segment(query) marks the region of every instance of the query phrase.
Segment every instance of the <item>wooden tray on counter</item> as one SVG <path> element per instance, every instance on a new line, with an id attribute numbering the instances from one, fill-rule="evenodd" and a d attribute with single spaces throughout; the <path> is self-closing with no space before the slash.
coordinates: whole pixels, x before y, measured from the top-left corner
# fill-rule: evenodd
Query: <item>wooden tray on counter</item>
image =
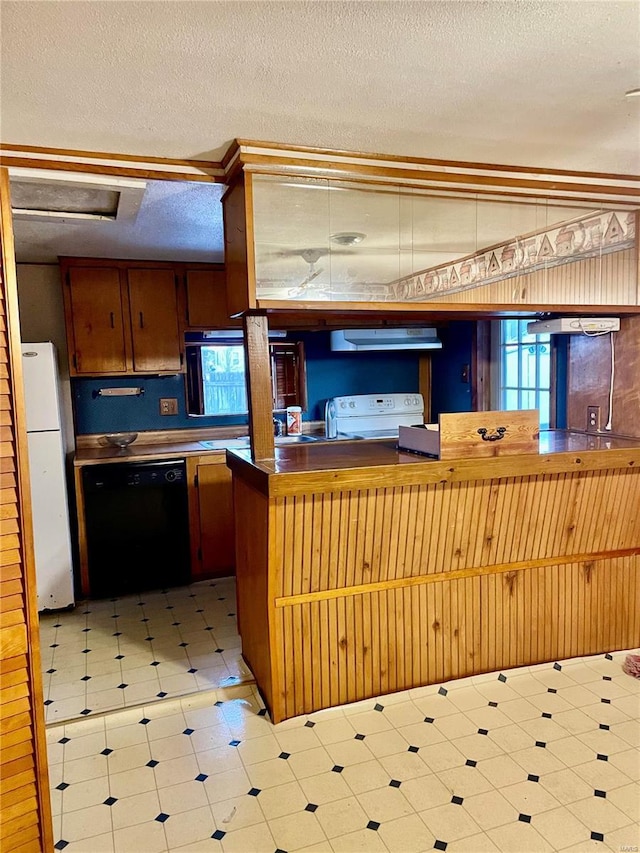
<path id="1" fill-rule="evenodd" d="M 399 448 L 445 460 L 478 457 L 492 457 L 513 454 L 538 453 L 539 426 L 539 410 L 523 410 L 519 411 L 494 411 L 440 414 L 439 423 L 399 427 Z"/>

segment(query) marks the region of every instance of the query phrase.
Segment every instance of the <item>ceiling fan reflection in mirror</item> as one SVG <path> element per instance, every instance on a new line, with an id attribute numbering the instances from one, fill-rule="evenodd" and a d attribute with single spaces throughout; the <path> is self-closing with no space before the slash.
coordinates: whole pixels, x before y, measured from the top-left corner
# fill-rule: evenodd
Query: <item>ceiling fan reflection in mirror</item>
<path id="1" fill-rule="evenodd" d="M 288 296 L 291 298 L 296 298 L 305 294 L 314 280 L 323 273 L 323 268 L 316 268 L 316 264 L 320 258 L 329 252 L 319 249 L 305 249 L 297 252 L 309 265 L 309 269 L 305 278 L 296 286 L 288 290 Z"/>

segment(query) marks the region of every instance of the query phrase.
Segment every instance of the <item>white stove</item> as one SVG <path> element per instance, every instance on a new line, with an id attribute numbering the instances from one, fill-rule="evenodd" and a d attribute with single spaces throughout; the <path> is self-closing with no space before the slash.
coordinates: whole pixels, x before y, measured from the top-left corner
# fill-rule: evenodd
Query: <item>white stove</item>
<path id="1" fill-rule="evenodd" d="M 422 395 L 417 393 L 393 393 L 385 394 L 356 395 L 335 397 L 327 401 L 325 408 L 325 431 L 328 438 L 348 437 L 353 438 L 397 438 L 399 425 L 409 426 L 423 423 L 424 403 Z"/>

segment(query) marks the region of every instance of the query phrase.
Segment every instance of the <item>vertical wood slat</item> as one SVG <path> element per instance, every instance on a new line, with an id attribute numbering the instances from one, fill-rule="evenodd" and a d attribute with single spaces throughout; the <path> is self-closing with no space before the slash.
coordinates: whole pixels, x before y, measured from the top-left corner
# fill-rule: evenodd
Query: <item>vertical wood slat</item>
<path id="1" fill-rule="evenodd" d="M 272 399 L 268 334 L 268 321 L 266 315 L 246 316 L 243 319 L 247 393 L 249 413 L 249 429 L 251 440 L 251 452 L 253 462 L 273 459 L 275 454 L 273 419 L 273 403 Z"/>
<path id="2" fill-rule="evenodd" d="M 51 850 L 53 844 L 48 779 L 36 596 L 24 394 L 22 383 L 22 359 L 19 335 L 19 322 L 8 171 L 0 168 L 0 308 L 7 321 L 0 330 L 0 358 L 3 378 L 0 387 L 0 410 L 5 459 L 12 459 L 11 474 L 15 484 L 0 491 L 3 527 L 8 519 L 16 519 L 5 526 L 13 533 L 3 538 L 6 549 L 2 551 L 2 586 L 9 595 L 3 600 L 4 608 L 0 625 L 0 653 L 3 688 L 0 697 L 0 773 L 3 795 L 11 792 L 9 805 L 4 801 L 0 816 L 0 836 L 2 849 L 15 850 L 28 845 L 34 850 Z"/>
<path id="3" fill-rule="evenodd" d="M 324 495 L 284 496 L 284 512 L 275 517 L 283 540 L 280 596 L 299 595 L 369 583 L 555 557 L 560 561 L 576 554 L 614 551 L 636 546 L 640 540 L 640 471 L 633 468 L 505 478 L 497 482 L 480 481 L 343 492 Z"/>
<path id="4" fill-rule="evenodd" d="M 284 608 L 283 634 L 284 654 L 288 664 L 295 665 L 295 673 L 287 684 L 285 716 L 295 716 L 321 708 L 431 683 L 468 675 L 486 669 L 484 663 L 478 665 L 480 638 L 479 578 L 463 578 L 411 589 L 388 590 L 351 597 L 308 602 Z M 315 664 L 316 656 L 307 638 L 329 650 L 327 665 L 333 667 L 337 646 L 339 662 L 332 676 L 331 689 L 326 686 L 326 667 Z M 388 630 L 378 632 L 379 613 L 393 614 L 385 623 Z M 509 659 L 492 661 L 488 668 L 510 665 Z M 386 683 L 382 691 L 376 677 L 386 673 Z M 426 616 L 430 621 L 425 633 Z"/>
<path id="5" fill-rule="evenodd" d="M 601 649 L 630 645 L 640 587 L 638 579 L 639 561 L 630 557 L 600 561 L 596 571 L 585 572 L 582 564 L 562 564 L 507 573 L 446 580 L 413 589 L 393 589 L 342 598 L 308 602 L 281 609 L 292 614 L 292 626 L 285 625 L 283 639 L 286 659 L 295 665 L 295 678 L 289 682 L 285 716 L 294 716 L 334 705 L 477 673 L 590 654 Z M 340 662 L 332 678 L 331 690 L 324 686 L 325 670 L 315 662 L 314 643 L 323 648 L 339 647 Z M 388 613 L 386 632 L 366 629 L 378 622 L 378 613 Z M 374 677 L 375 672 L 387 674 L 382 690 Z M 335 655 L 329 654 L 332 667 Z M 565 592 L 574 589 L 572 597 Z M 579 618 L 582 607 L 586 614 Z"/>

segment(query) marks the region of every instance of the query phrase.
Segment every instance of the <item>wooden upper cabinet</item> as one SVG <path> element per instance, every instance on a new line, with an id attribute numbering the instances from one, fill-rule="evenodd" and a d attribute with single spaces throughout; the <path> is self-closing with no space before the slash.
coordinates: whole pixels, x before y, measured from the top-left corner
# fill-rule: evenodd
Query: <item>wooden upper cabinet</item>
<path id="1" fill-rule="evenodd" d="M 123 310 L 119 270 L 115 268 L 75 267 L 69 269 L 65 289 L 65 304 L 67 311 L 67 332 L 71 374 L 124 373 L 127 369 Z"/>
<path id="2" fill-rule="evenodd" d="M 186 279 L 187 326 L 191 328 L 204 329 L 241 328 L 241 320 L 230 319 L 227 303 L 226 283 L 226 274 L 224 270 L 187 270 Z"/>
<path id="3" fill-rule="evenodd" d="M 128 269 L 127 275 L 131 322 L 133 365 L 135 371 L 152 372 L 181 371 L 183 362 L 179 325 L 177 281 L 173 269 Z"/>
<path id="4" fill-rule="evenodd" d="M 61 262 L 70 371 L 71 376 L 112 375 L 131 375 L 139 373 L 175 373 L 183 371 L 183 332 L 185 325 L 184 266 L 177 264 L 82 258 L 62 258 Z"/>

